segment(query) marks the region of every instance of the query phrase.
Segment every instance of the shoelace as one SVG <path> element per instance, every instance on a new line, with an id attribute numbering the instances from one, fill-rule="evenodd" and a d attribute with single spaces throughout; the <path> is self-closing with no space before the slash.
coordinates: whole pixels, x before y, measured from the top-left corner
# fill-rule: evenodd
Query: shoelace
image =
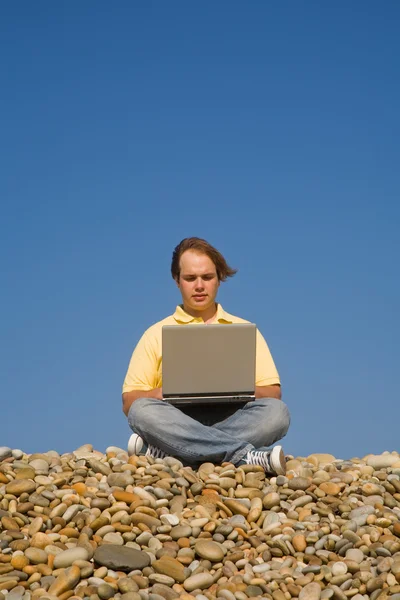
<path id="1" fill-rule="evenodd" d="M 149 456 L 156 459 L 157 458 L 163 458 L 167 456 L 167 454 L 161 449 L 155 446 L 151 445 L 149 445 L 147 450 L 146 452 L 146 456 Z"/>
<path id="2" fill-rule="evenodd" d="M 269 454 L 264 451 L 253 451 L 255 450 L 247 452 L 246 460 L 247 464 L 253 464 L 261 466 L 265 469 L 270 469 Z"/>

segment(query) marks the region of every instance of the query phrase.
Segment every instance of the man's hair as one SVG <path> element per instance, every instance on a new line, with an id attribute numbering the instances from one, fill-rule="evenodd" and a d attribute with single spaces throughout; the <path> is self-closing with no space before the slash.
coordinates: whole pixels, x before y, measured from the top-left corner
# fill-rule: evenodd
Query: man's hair
<path id="1" fill-rule="evenodd" d="M 190 237 L 182 240 L 175 248 L 172 255 L 171 272 L 173 278 L 178 281 L 180 276 L 180 258 L 185 251 L 190 250 L 207 255 L 215 265 L 219 281 L 224 281 L 229 277 L 236 275 L 237 270 L 230 267 L 221 253 L 214 247 L 205 240 L 197 237 Z"/>

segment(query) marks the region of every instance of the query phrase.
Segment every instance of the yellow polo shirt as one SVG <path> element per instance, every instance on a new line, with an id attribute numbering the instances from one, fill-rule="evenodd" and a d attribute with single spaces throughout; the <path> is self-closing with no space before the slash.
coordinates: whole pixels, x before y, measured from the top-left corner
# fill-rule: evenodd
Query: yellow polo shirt
<path id="1" fill-rule="evenodd" d="M 162 387 L 162 326 L 167 325 L 204 324 L 202 317 L 193 317 L 184 311 L 182 305 L 176 307 L 176 312 L 147 329 L 136 346 L 131 358 L 123 386 L 123 393 L 138 390 L 149 391 L 153 389 Z M 262 386 L 280 384 L 279 376 L 266 341 L 257 328 L 256 337 L 256 386 Z M 217 312 L 213 324 L 249 323 L 250 322 L 232 315 L 224 311 L 221 304 L 217 304 Z"/>

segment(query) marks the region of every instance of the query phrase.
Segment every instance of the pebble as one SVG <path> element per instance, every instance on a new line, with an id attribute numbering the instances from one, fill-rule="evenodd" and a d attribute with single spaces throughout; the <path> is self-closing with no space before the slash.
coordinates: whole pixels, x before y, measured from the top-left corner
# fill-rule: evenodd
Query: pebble
<path id="1" fill-rule="evenodd" d="M 97 591 L 96 592 L 100 599 L 103 600 L 107 600 L 115 596 L 115 589 L 110 585 L 106 583 L 102 583 L 97 587 Z"/>
<path id="2" fill-rule="evenodd" d="M 121 571 L 132 571 L 138 569 L 140 570 L 146 567 L 150 564 L 150 557 L 145 552 L 126 546 L 118 546 L 111 544 L 104 544 L 96 548 L 93 559 L 95 563 L 106 567 L 110 569 L 115 569 Z"/>
<path id="3" fill-rule="evenodd" d="M 16 479 L 7 484 L 5 490 L 7 494 L 14 495 L 18 497 L 25 493 L 29 493 L 33 492 L 36 488 L 37 484 L 33 481 L 29 479 Z"/>
<path id="4" fill-rule="evenodd" d="M 48 557 L 47 553 L 43 550 L 38 548 L 32 547 L 28 547 L 25 551 L 25 556 L 29 561 L 31 564 L 36 565 L 43 563 L 43 564 L 47 564 Z"/>
<path id="5" fill-rule="evenodd" d="M 9 448 L 5 446 L 0 446 L 0 461 L 4 461 L 2 460 L 9 458 L 11 455 L 12 457 L 12 449 Z"/>
<path id="6" fill-rule="evenodd" d="M 321 588 L 319 584 L 315 582 L 311 582 L 311 583 L 306 584 L 301 590 L 299 594 L 299 600 L 320 600 L 321 594 Z"/>
<path id="7" fill-rule="evenodd" d="M 87 550 L 83 547 L 75 546 L 77 547 L 70 548 L 66 550 L 61 552 L 54 557 L 53 565 L 54 569 L 70 567 L 75 561 L 80 560 L 86 560 L 89 558 L 89 554 Z"/>
<path id="8" fill-rule="evenodd" d="M 209 587 L 213 584 L 214 580 L 213 576 L 207 572 L 199 573 L 191 576 L 186 579 L 184 583 L 184 589 L 189 592 L 193 591 L 196 589 L 204 589 Z"/>
<path id="9" fill-rule="evenodd" d="M 347 550 L 346 555 L 346 559 L 353 561 L 359 564 L 364 560 L 365 556 L 363 552 L 360 549 L 356 548 L 351 548 Z"/>
<path id="10" fill-rule="evenodd" d="M 346 574 L 348 569 L 347 564 L 341 561 L 337 561 L 332 565 L 331 569 L 332 573 L 334 576 Z"/>
<path id="11" fill-rule="evenodd" d="M 396 454 L 384 453 L 380 455 L 372 455 L 368 456 L 367 461 L 367 465 L 372 467 L 376 470 L 384 469 L 390 467 L 397 462 L 399 462 L 399 456 L 396 452 Z"/>
<path id="12" fill-rule="evenodd" d="M 56 579 L 50 586 L 48 592 L 53 595 L 58 596 L 73 589 L 79 583 L 80 579 L 80 568 L 74 565 L 64 571 L 64 570 L 60 573 Z"/>
<path id="13" fill-rule="evenodd" d="M 224 552 L 222 548 L 218 543 L 211 541 L 206 541 L 202 540 L 197 542 L 195 546 L 195 551 L 197 555 L 204 559 L 209 560 L 212 562 L 218 562 L 222 560 L 224 556 Z"/>
<path id="14" fill-rule="evenodd" d="M 153 562 L 152 567 L 157 573 L 171 577 L 175 581 L 181 583 L 186 579 L 184 565 L 175 558 L 167 555 L 163 555 L 160 559 Z"/>
<path id="15" fill-rule="evenodd" d="M 0 447 L 0 600 L 72 599 L 99 600 L 113 598 L 120 600 L 194 600 L 263 598 L 271 600 L 400 600 L 400 455 L 394 452 L 340 461 L 330 454 L 312 454 L 305 458 L 288 457 L 286 476 L 267 477 L 260 467 L 204 464 L 194 471 L 172 457 L 156 460 L 143 456 L 129 457 L 123 449 L 111 445 L 103 455 L 88 444 L 62 456 L 53 451 L 28 455 L 21 450 Z"/>
<path id="16" fill-rule="evenodd" d="M 173 540 L 177 540 L 181 538 L 185 538 L 191 535 L 192 534 L 192 530 L 190 526 L 186 525 L 173 526 L 169 534 Z"/>

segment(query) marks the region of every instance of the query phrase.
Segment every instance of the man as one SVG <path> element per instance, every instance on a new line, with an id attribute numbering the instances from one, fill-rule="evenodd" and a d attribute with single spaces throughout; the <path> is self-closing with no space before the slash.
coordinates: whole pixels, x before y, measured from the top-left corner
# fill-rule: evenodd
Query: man
<path id="1" fill-rule="evenodd" d="M 255 400 L 239 408 L 223 405 L 216 405 L 211 408 L 197 407 L 179 409 L 163 401 L 162 388 L 162 360 L 161 349 L 162 329 L 163 325 L 175 325 L 215 323 L 224 325 L 249 322 L 225 312 L 216 299 L 220 283 L 237 272 L 228 265 L 220 252 L 201 238 L 186 238 L 174 249 L 171 267 L 172 276 L 181 293 L 182 303 L 172 315 L 150 327 L 143 335 L 133 353 L 123 386 L 123 410 L 133 431 L 128 446 L 128 453 L 137 455 L 147 443 L 147 454 L 154 457 L 175 456 L 187 464 L 194 465 L 204 462 L 231 462 L 236 465 L 243 464 L 259 464 L 269 474 L 284 474 L 286 470 L 282 446 L 269 447 L 285 435 L 290 423 L 289 411 L 281 399 L 281 390 L 279 376 L 266 342 L 258 330 L 256 340 L 256 375 Z"/>

